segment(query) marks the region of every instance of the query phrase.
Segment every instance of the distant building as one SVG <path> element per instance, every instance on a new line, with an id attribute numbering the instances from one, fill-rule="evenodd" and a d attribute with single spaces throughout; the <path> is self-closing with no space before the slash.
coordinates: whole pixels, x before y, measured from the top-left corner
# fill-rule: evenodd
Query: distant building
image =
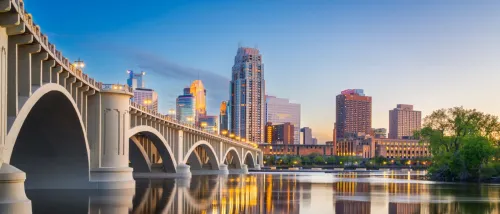
<path id="1" fill-rule="evenodd" d="M 312 138 L 312 145 L 317 145 L 318 143 L 318 142 L 317 138 Z"/>
<path id="2" fill-rule="evenodd" d="M 265 112 L 265 91 L 264 68 L 262 61 L 262 56 L 257 48 L 239 47 L 234 61 L 234 65 L 232 69 L 232 77 L 230 83 L 230 103 L 231 113 L 230 118 L 231 132 L 240 137 L 245 138 L 249 141 L 261 143 L 264 142 Z"/>
<path id="3" fill-rule="evenodd" d="M 373 133 L 375 138 L 387 138 L 387 129 L 383 128 L 375 128 L 377 129 L 373 129 Z"/>
<path id="4" fill-rule="evenodd" d="M 274 125 L 272 123 L 268 122 L 266 126 L 265 137 L 265 139 L 266 143 L 275 144 L 294 144 L 294 128 L 293 124 L 289 123 Z"/>
<path id="5" fill-rule="evenodd" d="M 333 145 L 309 145 L 287 144 L 270 144 L 264 143 L 266 144 L 259 144 L 259 147 L 262 151 L 264 156 L 271 155 L 294 155 L 305 156 L 313 154 L 317 154 L 327 156 L 333 155 L 334 149 Z"/>
<path id="6" fill-rule="evenodd" d="M 206 91 L 203 84 L 201 80 L 196 80 L 194 81 L 193 81 L 190 87 L 190 93 L 195 97 L 196 101 L 196 115 L 197 121 L 202 117 L 206 115 Z"/>
<path id="7" fill-rule="evenodd" d="M 186 123 L 193 125 L 195 125 L 196 115 L 196 100 L 194 96 L 192 94 L 188 93 L 186 94 L 187 90 L 184 90 L 184 95 L 179 95 L 176 101 L 176 119 L 181 122 Z"/>
<path id="8" fill-rule="evenodd" d="M 303 144 L 306 145 L 312 145 L 313 143 L 312 130 L 308 127 L 303 127 L 301 130 L 301 131 L 303 134 Z"/>
<path id="9" fill-rule="evenodd" d="M 127 73 L 129 74 L 129 78 L 127 80 L 127 85 L 133 89 L 140 88 L 145 88 L 145 83 L 143 79 L 143 77 L 145 74 L 145 72 L 135 73 L 132 70 L 128 70 Z"/>
<path id="10" fill-rule="evenodd" d="M 421 126 L 421 111 L 417 111 L 413 110 L 413 105 L 399 104 L 398 103 L 397 107 L 389 111 L 389 138 L 393 139 L 397 139 L 410 138 L 413 136 L 413 131 L 420 130 Z"/>
<path id="11" fill-rule="evenodd" d="M 132 98 L 132 102 L 134 102 L 143 106 L 144 106 L 150 110 L 152 110 L 158 112 L 158 95 L 155 91 L 151 89 L 141 88 L 136 88 L 132 91 L 134 92 L 134 97 Z"/>
<path id="12" fill-rule="evenodd" d="M 428 142 L 420 142 L 419 140 L 391 139 L 374 139 L 375 143 L 376 149 L 375 147 L 376 152 L 375 152 L 377 156 L 382 156 L 388 158 L 414 159 L 424 157 L 430 157 L 431 155 Z"/>
<path id="13" fill-rule="evenodd" d="M 270 122 L 273 124 L 281 124 L 289 122 L 294 126 L 294 144 L 300 144 L 300 124 L 301 108 L 300 104 L 292 103 L 287 99 L 282 98 L 278 98 L 274 96 L 266 96 L 266 123 Z"/>
<path id="14" fill-rule="evenodd" d="M 219 127 L 218 120 L 219 120 L 217 116 L 210 116 L 207 115 L 200 117 L 198 122 L 200 127 L 205 131 L 213 134 L 217 134 L 219 132 L 218 125 Z"/>
<path id="15" fill-rule="evenodd" d="M 326 141 L 325 144 L 332 145 L 333 145 L 333 141 Z"/>
<path id="16" fill-rule="evenodd" d="M 365 95 L 362 89 L 349 89 L 341 92 L 336 98 L 336 138 L 345 138 L 359 133 L 363 133 L 368 134 L 371 130 L 372 98 Z"/>
<path id="17" fill-rule="evenodd" d="M 145 72 L 142 72 L 138 74 L 130 70 L 126 72 L 129 74 L 129 78 L 127 80 L 127 85 L 133 89 L 134 97 L 132 97 L 131 101 L 135 103 L 139 104 L 151 110 L 158 112 L 158 94 L 152 89 L 145 88 L 145 83 L 143 79 Z"/>
<path id="18" fill-rule="evenodd" d="M 228 102 L 223 100 L 220 106 L 220 111 L 219 120 L 220 118 L 219 126 L 219 130 L 220 132 L 225 131 L 229 132 L 229 115 Z"/>

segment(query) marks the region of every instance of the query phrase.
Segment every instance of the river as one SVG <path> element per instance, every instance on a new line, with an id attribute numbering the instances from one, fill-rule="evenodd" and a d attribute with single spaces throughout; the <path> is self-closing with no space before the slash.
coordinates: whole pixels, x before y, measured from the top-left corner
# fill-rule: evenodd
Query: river
<path id="1" fill-rule="evenodd" d="M 423 180 L 424 172 L 387 171 L 383 172 L 345 172 L 337 174 L 323 173 L 257 173 L 245 175 L 213 176 L 194 176 L 190 180 L 162 179 L 138 179 L 135 190 L 98 191 L 94 190 L 27 190 L 27 195 L 32 201 L 33 213 L 184 213 L 288 213 L 320 214 L 325 213 L 403 213 L 500 213 L 500 185 L 488 184 L 462 184 L 440 183 Z"/>

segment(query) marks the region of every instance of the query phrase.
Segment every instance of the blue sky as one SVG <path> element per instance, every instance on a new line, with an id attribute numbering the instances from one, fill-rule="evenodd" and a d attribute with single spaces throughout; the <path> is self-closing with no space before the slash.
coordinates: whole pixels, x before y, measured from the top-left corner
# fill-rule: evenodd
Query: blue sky
<path id="1" fill-rule="evenodd" d="M 158 91 L 160 98 L 160 110 L 165 112 L 175 106 L 175 98 L 190 81 L 200 76 L 207 86 L 209 113 L 216 114 L 220 101 L 228 96 L 227 87 L 235 54 L 239 43 L 252 47 L 257 46 L 263 55 L 267 94 L 290 99 L 302 104 L 302 125 L 311 127 L 314 135 L 322 142 L 331 139 L 335 112 L 335 95 L 346 88 L 363 88 L 366 94 L 373 97 L 373 127 L 388 127 L 388 111 L 399 103 L 412 104 L 426 116 L 435 109 L 462 106 L 500 115 L 500 101 L 498 97 L 500 76 L 500 1 L 488 0 L 416 0 L 412 1 L 390 0 L 329 0 L 279 0 L 271 1 L 259 0 L 223 1 L 107 0 L 70 1 L 62 0 L 25 0 L 26 7 L 42 30 L 64 55 L 73 60 L 80 57 L 88 64 L 84 72 L 105 83 L 125 83 L 127 69 L 147 71 L 146 85 Z"/>

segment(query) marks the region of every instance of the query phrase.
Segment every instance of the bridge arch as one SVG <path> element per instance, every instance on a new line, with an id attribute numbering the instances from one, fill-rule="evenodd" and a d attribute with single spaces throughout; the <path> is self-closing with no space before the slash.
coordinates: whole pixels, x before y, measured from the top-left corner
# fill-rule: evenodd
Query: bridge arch
<path id="1" fill-rule="evenodd" d="M 224 158 L 224 162 L 228 161 L 228 168 L 230 168 L 230 164 L 229 161 L 231 160 L 227 160 L 229 154 L 231 154 L 233 156 L 232 163 L 235 169 L 240 169 L 242 168 L 241 164 L 241 156 L 238 151 L 235 147 L 230 147 L 225 153 Z"/>
<path id="2" fill-rule="evenodd" d="M 85 127 L 79 110 L 70 93 L 63 87 L 57 84 L 49 83 L 38 88 L 24 103 L 11 127 L 6 139 L 6 155 L 4 161 L 24 171 L 27 175 L 26 188 L 90 188 L 89 175 L 89 167 L 90 163 L 89 146 Z"/>
<path id="3" fill-rule="evenodd" d="M 255 168 L 256 164 L 257 166 L 256 161 L 257 159 L 256 158 L 251 151 L 247 151 L 244 157 L 244 158 L 243 162 L 250 168 Z"/>
<path id="4" fill-rule="evenodd" d="M 219 169 L 219 165 L 220 163 L 218 157 L 217 159 L 217 155 L 216 151 L 211 144 L 206 141 L 203 140 L 196 142 L 185 154 L 183 162 L 183 163 L 187 164 L 191 158 L 189 157 L 194 153 L 196 153 L 195 150 L 198 147 L 202 147 L 206 151 L 209 158 L 210 164 L 212 165 L 212 169 L 220 170 Z"/>
<path id="5" fill-rule="evenodd" d="M 137 126 L 129 130 L 128 131 L 126 137 L 131 140 L 136 135 L 140 134 L 145 136 L 152 141 L 154 145 L 157 149 L 162 159 L 164 168 L 168 172 L 175 173 L 177 164 L 174 154 L 171 149 L 167 141 L 160 132 L 153 128 L 149 126 L 141 125 L 142 126 Z M 134 146 L 141 146 L 134 141 L 132 144 Z M 142 156 L 147 159 L 147 157 Z"/>

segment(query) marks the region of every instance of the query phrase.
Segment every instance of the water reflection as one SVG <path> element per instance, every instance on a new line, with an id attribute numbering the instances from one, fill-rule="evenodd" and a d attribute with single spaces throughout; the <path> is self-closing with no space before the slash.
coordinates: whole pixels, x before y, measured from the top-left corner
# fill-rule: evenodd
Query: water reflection
<path id="1" fill-rule="evenodd" d="M 394 172 L 356 172 L 337 174 L 265 174 L 218 176 L 195 176 L 189 180 L 177 180 L 173 179 L 157 180 L 142 179 L 137 181 L 136 189 L 128 190 L 100 191 L 60 190 L 27 190 L 28 197 L 32 200 L 34 213 L 165 213 L 283 213 L 404 213 L 499 213 L 500 193 L 500 185 L 454 184 L 440 184 L 422 180 L 423 173 Z"/>

